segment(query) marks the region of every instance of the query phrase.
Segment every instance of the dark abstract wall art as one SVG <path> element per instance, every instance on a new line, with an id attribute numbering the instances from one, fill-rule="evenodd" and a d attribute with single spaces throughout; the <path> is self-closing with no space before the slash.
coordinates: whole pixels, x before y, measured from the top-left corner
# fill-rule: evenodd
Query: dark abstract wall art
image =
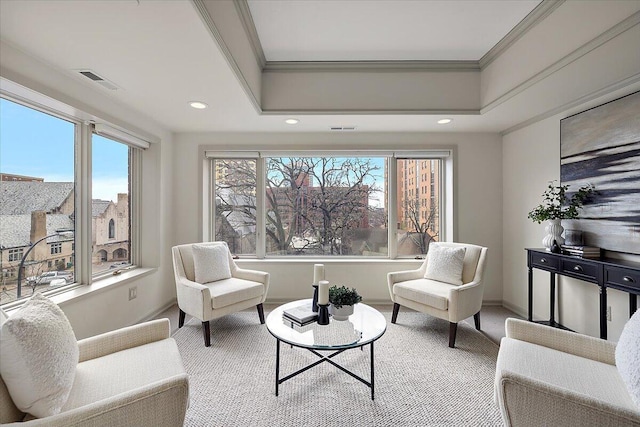
<path id="1" fill-rule="evenodd" d="M 570 185 L 569 191 L 575 190 L 586 184 L 593 184 L 598 192 L 584 207 L 578 220 L 563 221 L 564 229 L 577 229 L 583 231 L 585 245 L 597 246 L 607 250 L 627 253 L 640 254 L 640 91 L 561 120 L 560 125 L 561 169 L 561 183 Z"/>

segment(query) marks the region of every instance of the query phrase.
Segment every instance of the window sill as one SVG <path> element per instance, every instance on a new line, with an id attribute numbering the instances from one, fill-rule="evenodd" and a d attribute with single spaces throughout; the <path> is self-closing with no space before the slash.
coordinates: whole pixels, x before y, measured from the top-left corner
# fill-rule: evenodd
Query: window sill
<path id="1" fill-rule="evenodd" d="M 368 258 L 364 259 L 360 258 L 321 258 L 317 257 L 301 258 L 291 257 L 293 258 L 265 258 L 261 259 L 255 258 L 243 258 L 235 259 L 234 261 L 239 264 L 248 263 L 304 263 L 308 264 L 312 263 L 329 264 L 367 264 L 396 263 L 401 263 L 414 262 L 420 264 L 425 261 L 423 259 L 407 258 L 398 258 L 394 259 L 384 258 Z"/>
<path id="2" fill-rule="evenodd" d="M 106 291 L 114 287 L 122 286 L 135 280 L 153 273 L 158 270 L 155 268 L 137 268 L 123 272 L 117 275 L 110 275 L 96 280 L 90 285 L 80 285 L 49 297 L 52 301 L 59 305 L 63 305 L 68 302 L 77 300 Z"/>
<path id="3" fill-rule="evenodd" d="M 58 292 L 53 291 L 51 294 L 47 295 L 53 302 L 61 306 L 68 302 L 75 301 L 104 292 L 115 287 L 122 286 L 140 278 L 156 272 L 157 268 L 137 268 L 123 272 L 117 275 L 110 275 L 96 280 L 90 285 L 83 285 L 79 284 L 65 289 L 62 289 Z M 21 300 L 8 304 L 8 307 L 2 308 L 9 313 L 14 310 L 18 309 L 28 298 L 28 297 Z"/>

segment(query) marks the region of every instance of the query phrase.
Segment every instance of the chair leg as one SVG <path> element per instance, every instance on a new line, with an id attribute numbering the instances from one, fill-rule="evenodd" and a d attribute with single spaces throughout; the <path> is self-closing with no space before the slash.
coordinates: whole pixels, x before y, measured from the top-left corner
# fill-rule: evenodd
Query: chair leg
<path id="1" fill-rule="evenodd" d="M 457 330 L 457 323 L 450 322 L 449 335 L 449 346 L 450 348 L 454 348 Z"/>
<path id="2" fill-rule="evenodd" d="M 210 339 L 210 323 L 211 322 L 207 321 L 206 322 L 202 322 L 203 332 L 205 344 L 206 347 L 210 347 L 211 344 Z"/>
<path id="3" fill-rule="evenodd" d="M 475 327 L 477 330 L 481 330 L 480 315 L 480 311 L 475 314 L 474 315 L 474 319 Z"/>
<path id="4" fill-rule="evenodd" d="M 391 323 L 395 324 L 397 320 L 397 318 L 399 311 L 400 305 L 396 303 L 394 303 L 392 315 Z"/>
<path id="5" fill-rule="evenodd" d="M 260 323 L 263 324 L 265 323 L 264 312 L 263 304 L 261 303 L 256 306 L 259 317 Z"/>
<path id="6" fill-rule="evenodd" d="M 185 319 L 185 317 L 186 313 L 180 309 L 179 312 L 179 320 L 178 324 L 179 328 L 183 327 Z"/>

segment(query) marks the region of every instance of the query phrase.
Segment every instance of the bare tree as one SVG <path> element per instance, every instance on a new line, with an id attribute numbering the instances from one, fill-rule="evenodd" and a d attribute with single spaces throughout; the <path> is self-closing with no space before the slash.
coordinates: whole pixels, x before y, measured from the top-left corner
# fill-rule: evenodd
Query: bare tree
<path id="1" fill-rule="evenodd" d="M 289 157 L 285 158 L 270 158 L 267 163 L 266 180 L 266 231 L 269 250 L 281 253 L 325 253 L 338 254 L 352 251 L 349 245 L 350 232 L 367 223 L 370 194 L 379 190 L 375 185 L 375 172 L 381 168 L 368 159 Z M 242 212 L 247 224 L 255 226 L 256 218 L 255 194 L 247 195 L 256 189 L 255 162 L 241 160 L 221 161 L 220 166 L 216 166 L 216 173 L 222 177 L 216 184 L 217 205 L 216 214 L 228 217 L 230 212 Z M 216 238 L 223 237 L 218 235 L 218 230 L 224 230 L 223 224 L 217 227 Z"/>
<path id="2" fill-rule="evenodd" d="M 438 211 L 436 203 L 431 201 L 426 208 L 426 217 L 422 216 L 421 204 L 421 200 L 416 195 L 415 199 L 405 200 L 402 207 L 404 216 L 408 226 L 406 233 L 401 237 L 400 244 L 408 239 L 420 252 L 420 254 L 426 254 L 428 249 L 429 244 L 437 239 L 439 232 L 436 222 L 438 217 Z"/>
<path id="3" fill-rule="evenodd" d="M 23 283 L 20 285 L 25 285 L 30 287 L 32 291 L 32 294 L 34 294 L 37 288 L 42 282 L 42 274 L 46 271 L 45 268 L 46 261 L 32 261 L 24 264 L 25 274 Z"/>
<path id="4" fill-rule="evenodd" d="M 255 230 L 256 222 L 256 165 L 254 160 L 240 159 L 236 160 L 216 160 L 214 172 L 216 176 L 215 183 L 216 191 L 215 226 L 216 240 L 226 241 L 233 253 L 242 253 L 255 249 L 255 235 L 249 230 Z M 247 241 L 247 236 L 251 236 L 251 241 Z"/>
<path id="5" fill-rule="evenodd" d="M 304 216 L 309 227 L 318 237 L 325 254 L 342 254 L 346 251 L 352 253 L 350 238 L 353 230 L 366 226 L 365 221 L 368 217 L 370 195 L 379 190 L 375 185 L 375 172 L 381 168 L 367 158 L 304 158 L 309 172 L 318 188 L 310 194 L 310 208 Z"/>

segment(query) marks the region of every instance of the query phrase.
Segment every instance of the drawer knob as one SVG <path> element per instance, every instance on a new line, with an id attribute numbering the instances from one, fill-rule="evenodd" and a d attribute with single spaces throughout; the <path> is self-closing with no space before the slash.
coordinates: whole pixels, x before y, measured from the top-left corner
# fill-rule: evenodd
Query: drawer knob
<path id="1" fill-rule="evenodd" d="M 541 263 L 545 263 L 548 261 L 544 258 L 541 258 L 540 261 Z"/>
<path id="2" fill-rule="evenodd" d="M 577 265 L 575 266 L 574 266 L 573 270 L 578 272 L 582 272 L 583 270 L 583 268 L 581 266 Z"/>
<path id="3" fill-rule="evenodd" d="M 624 276 L 623 279 L 623 281 L 631 283 L 634 283 L 635 281 L 632 277 L 628 276 Z"/>

